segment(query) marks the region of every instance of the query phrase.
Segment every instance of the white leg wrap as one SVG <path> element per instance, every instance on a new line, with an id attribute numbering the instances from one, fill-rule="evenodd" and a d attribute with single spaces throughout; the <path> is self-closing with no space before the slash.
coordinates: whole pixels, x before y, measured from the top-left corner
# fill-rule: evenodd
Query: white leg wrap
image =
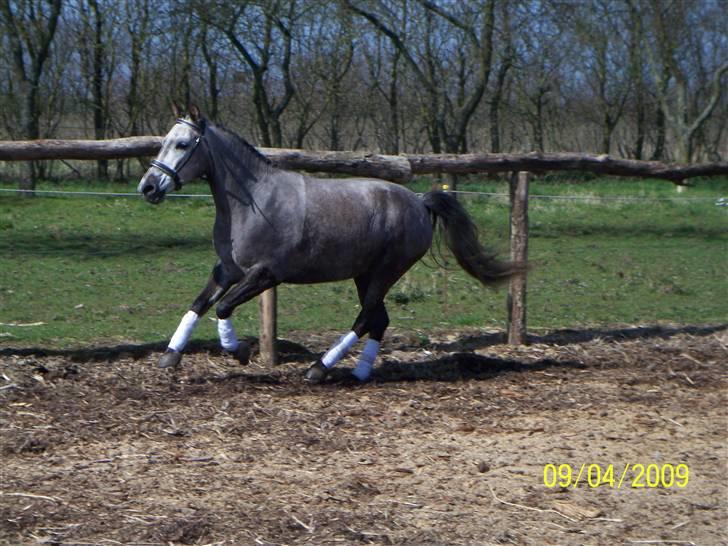
<path id="1" fill-rule="evenodd" d="M 168 348 L 179 353 L 183 350 L 187 343 L 191 334 L 195 327 L 199 317 L 196 312 L 189 310 L 183 317 L 178 327 L 169 343 Z"/>
<path id="2" fill-rule="evenodd" d="M 227 351 L 233 352 L 237 350 L 239 346 L 239 342 L 236 335 L 233 325 L 232 320 L 228 318 L 229 319 L 218 319 L 217 325 L 220 342 L 222 347 Z"/>
<path id="3" fill-rule="evenodd" d="M 321 360 L 324 365 L 329 368 L 335 365 L 349 350 L 358 340 L 358 336 L 351 330 L 349 333 L 341 337 L 326 353 Z"/>
<path id="4" fill-rule="evenodd" d="M 361 381 L 365 381 L 370 375 L 380 346 L 380 342 L 372 339 L 369 339 L 366 343 L 364 348 L 358 360 L 355 368 L 351 373 Z"/>

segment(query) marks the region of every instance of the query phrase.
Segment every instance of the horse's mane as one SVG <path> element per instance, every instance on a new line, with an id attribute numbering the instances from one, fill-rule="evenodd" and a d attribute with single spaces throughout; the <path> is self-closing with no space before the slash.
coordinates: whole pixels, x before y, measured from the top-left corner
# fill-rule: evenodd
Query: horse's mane
<path id="1" fill-rule="evenodd" d="M 272 163 L 270 159 L 257 150 L 253 145 L 248 142 L 242 137 L 231 130 L 220 124 L 214 124 L 213 126 L 219 130 L 223 134 L 228 137 L 228 143 L 236 154 L 244 159 L 254 159 L 261 162 L 268 167 L 272 167 Z"/>

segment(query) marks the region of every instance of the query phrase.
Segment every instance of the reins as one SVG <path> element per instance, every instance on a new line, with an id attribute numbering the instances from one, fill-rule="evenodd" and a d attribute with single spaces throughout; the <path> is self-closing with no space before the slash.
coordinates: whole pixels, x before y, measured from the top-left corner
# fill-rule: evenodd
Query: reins
<path id="1" fill-rule="evenodd" d="M 178 118 L 176 121 L 177 124 L 184 124 L 189 126 L 194 129 L 199 133 L 193 144 L 182 159 L 176 169 L 154 158 L 150 163 L 150 166 L 155 167 L 171 177 L 174 183 L 174 187 L 175 191 L 179 190 L 182 186 L 179 175 L 179 172 L 189 160 L 204 136 L 204 126 L 202 127 L 186 119 Z"/>

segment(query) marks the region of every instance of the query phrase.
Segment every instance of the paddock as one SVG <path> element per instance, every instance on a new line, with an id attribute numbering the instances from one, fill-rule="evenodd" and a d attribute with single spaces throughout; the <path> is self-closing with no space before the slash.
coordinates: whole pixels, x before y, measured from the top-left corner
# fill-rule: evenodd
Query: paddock
<path id="1" fill-rule="evenodd" d="M 0 350 L 0 373 L 8 382 L 0 393 L 3 446 L 0 544 L 359 544 L 718 544 L 725 538 L 726 505 L 725 454 L 727 328 L 664 325 L 596 330 L 561 330 L 532 337 L 531 346 L 506 346 L 503 331 L 464 330 L 432 333 L 427 345 L 409 332 L 394 329 L 384 352 L 383 364 L 370 384 L 350 385 L 342 368 L 323 385 L 309 386 L 299 378 L 313 355 L 327 348 L 331 335 L 290 335 L 280 344 L 282 365 L 271 368 L 256 359 L 246 368 L 220 355 L 214 344 L 197 343 L 179 372 L 156 369 L 156 346 L 104 346 L 74 351 Z M 544 466 L 569 464 L 576 474 L 582 465 L 613 466 L 617 481 L 628 464 L 623 482 L 597 486 L 595 474 L 567 487 L 544 485 Z M 680 463 L 690 468 L 687 487 L 640 486 L 633 465 L 668 467 Z"/>
<path id="2" fill-rule="evenodd" d="M 64 199 L 57 206 L 8 199 L 2 226 L 10 236 L 0 240 L 5 266 L 1 289 L 12 323 L 3 324 L 0 360 L 1 544 L 142 544 L 146 545 L 319 544 L 716 544 L 725 539 L 725 377 L 728 334 L 721 310 L 723 217 L 711 193 L 678 202 L 643 187 L 635 203 L 580 211 L 575 207 L 533 207 L 533 259 L 542 266 L 531 273 L 529 345 L 507 345 L 505 331 L 481 320 L 506 314 L 493 297 L 472 298 L 472 290 L 457 277 L 418 269 L 393 295 L 398 325 L 386 338 L 382 361 L 371 383 L 352 385 L 344 363 L 323 386 L 306 385 L 300 375 L 340 332 L 312 327 L 312 321 L 329 322 L 308 292 L 287 309 L 283 319 L 304 321 L 306 330 L 286 327 L 278 346 L 281 364 L 271 367 L 259 354 L 247 368 L 221 354 L 216 342 L 196 339 L 180 370 L 170 372 L 155 367 L 168 329 L 179 312 L 180 299 L 209 267 L 208 205 L 189 202 L 154 210 L 119 201 L 78 206 Z M 506 212 L 493 202 L 472 209 L 496 239 L 504 240 Z M 160 272 L 176 272 L 177 284 L 148 300 L 137 281 Z M 552 324 L 566 317 L 570 324 L 610 324 L 636 317 L 642 326 L 587 326 L 573 330 L 543 329 L 544 316 Z M 352 308 L 353 296 L 336 285 L 326 300 Z M 241 313 L 244 333 L 255 333 L 255 308 Z M 159 223 L 176 227 L 157 240 L 143 236 Z M 555 473 L 572 470 L 562 487 Z M 438 326 L 439 316 L 455 317 L 448 326 Z M 434 299 L 439 307 L 427 314 L 424 304 Z M 462 319 L 478 325 L 462 328 Z"/>

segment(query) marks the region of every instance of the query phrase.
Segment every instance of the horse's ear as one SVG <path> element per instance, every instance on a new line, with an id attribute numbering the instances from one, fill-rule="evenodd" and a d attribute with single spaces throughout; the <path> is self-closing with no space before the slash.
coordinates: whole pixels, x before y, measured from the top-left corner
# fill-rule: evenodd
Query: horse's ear
<path id="1" fill-rule="evenodd" d="M 177 103 L 176 101 L 172 100 L 171 102 L 171 106 L 172 112 L 175 118 L 179 118 L 182 117 L 181 114 L 181 109 Z"/>
<path id="2" fill-rule="evenodd" d="M 202 115 L 199 109 L 196 104 L 191 104 L 189 107 L 189 112 L 190 118 L 194 123 L 198 123 L 202 118 Z"/>

